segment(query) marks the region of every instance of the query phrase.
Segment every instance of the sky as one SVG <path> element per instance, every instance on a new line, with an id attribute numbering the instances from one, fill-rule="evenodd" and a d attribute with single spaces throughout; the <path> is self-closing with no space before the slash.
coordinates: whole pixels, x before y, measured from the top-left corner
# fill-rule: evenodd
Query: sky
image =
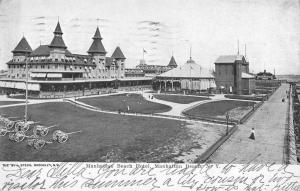
<path id="1" fill-rule="evenodd" d="M 265 70 L 273 72 L 275 68 L 276 74 L 300 74 L 300 0 L 109 0 L 0 0 L 0 69 L 6 69 L 6 64 L 12 57 L 12 51 L 24 34 L 33 50 L 41 44 L 50 44 L 57 21 L 59 20 L 63 33 L 63 38 L 69 50 L 76 54 L 86 54 L 98 25 L 108 57 L 111 55 L 116 47 L 120 46 L 126 58 L 126 68 L 134 68 L 142 57 L 143 48 L 146 50 L 145 59 L 147 64 L 162 65 L 167 65 L 173 54 L 178 65 L 184 64 L 190 56 L 190 47 L 192 58 L 203 67 L 210 69 L 214 68 L 214 63 L 219 55 L 230 55 L 237 54 L 239 44 L 239 53 L 245 55 L 245 43 L 247 48 L 246 54 L 250 64 L 250 71 L 256 73 Z"/>

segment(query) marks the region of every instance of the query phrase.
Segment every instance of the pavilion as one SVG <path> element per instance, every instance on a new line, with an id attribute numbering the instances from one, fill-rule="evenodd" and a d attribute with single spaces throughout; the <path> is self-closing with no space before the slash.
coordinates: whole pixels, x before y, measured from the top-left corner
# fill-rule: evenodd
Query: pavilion
<path id="1" fill-rule="evenodd" d="M 156 77 L 155 82 L 154 88 L 163 91 L 197 91 L 201 92 L 203 91 L 207 91 L 211 88 L 216 88 L 215 79 L 212 73 L 208 70 L 202 67 L 198 64 L 190 57 L 190 59 L 183 65 L 173 69 L 161 74 Z"/>

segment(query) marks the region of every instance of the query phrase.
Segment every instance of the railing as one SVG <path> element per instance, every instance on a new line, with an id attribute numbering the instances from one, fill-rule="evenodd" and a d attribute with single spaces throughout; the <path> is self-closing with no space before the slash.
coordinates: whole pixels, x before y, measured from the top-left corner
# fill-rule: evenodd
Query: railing
<path id="1" fill-rule="evenodd" d="M 293 102 L 292 91 L 292 87 L 290 86 L 288 97 L 288 106 L 286 114 L 287 118 L 286 119 L 285 130 L 284 145 L 283 154 L 283 158 L 284 164 L 297 164 L 296 148 L 295 141 L 295 136 L 293 120 Z"/>

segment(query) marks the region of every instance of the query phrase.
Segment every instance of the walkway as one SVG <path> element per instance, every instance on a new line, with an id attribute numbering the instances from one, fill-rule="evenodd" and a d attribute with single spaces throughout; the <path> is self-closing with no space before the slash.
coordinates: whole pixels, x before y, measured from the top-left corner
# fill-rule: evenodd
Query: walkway
<path id="1" fill-rule="evenodd" d="M 232 99 L 226 98 L 225 99 L 224 94 L 217 94 L 214 96 L 210 96 L 210 100 L 203 100 L 194 102 L 187 104 L 183 104 L 171 102 L 154 98 L 153 96 L 153 99 L 148 98 L 150 97 L 148 96 L 153 94 L 151 93 L 142 93 L 143 97 L 147 100 L 153 102 L 163 104 L 172 107 L 172 108 L 169 112 L 159 113 L 165 115 L 178 116 L 182 116 L 182 112 L 188 109 L 192 109 L 192 108 L 205 103 L 218 101 L 223 100 L 235 100 L 237 99 Z M 172 94 L 167 94 L 167 95 L 186 96 L 188 95 Z M 244 101 L 248 102 L 250 100 L 237 100 L 240 101 Z M 257 102 L 256 100 L 255 102 Z"/>
<path id="2" fill-rule="evenodd" d="M 286 92 L 289 88 L 289 84 L 282 84 L 282 85 L 253 115 L 245 124 L 239 126 L 238 130 L 212 155 L 208 162 L 217 163 L 226 163 L 235 159 L 234 163 L 246 163 L 250 161 L 253 163 L 271 163 L 273 162 L 282 164 L 284 159 L 284 148 L 285 126 L 287 114 L 288 102 L 282 102 L 282 98 L 286 96 Z M 255 140 L 248 139 L 252 128 L 255 128 Z"/>

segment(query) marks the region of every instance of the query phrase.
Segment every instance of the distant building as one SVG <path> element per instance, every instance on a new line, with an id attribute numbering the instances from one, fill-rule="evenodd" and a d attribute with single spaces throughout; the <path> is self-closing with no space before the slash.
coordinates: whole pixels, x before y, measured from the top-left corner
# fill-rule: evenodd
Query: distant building
<path id="1" fill-rule="evenodd" d="M 215 62 L 215 77 L 217 88 L 226 92 L 226 93 L 245 94 L 251 94 L 255 88 L 255 77 L 251 74 L 249 72 L 249 63 L 243 55 L 236 54 L 238 55 L 224 55 L 219 57 Z"/>
<path id="2" fill-rule="evenodd" d="M 213 75 L 210 71 L 203 68 L 193 60 L 190 58 L 184 65 L 180 66 L 179 66 L 157 76 L 156 77 L 154 87 L 156 89 L 164 91 L 183 91 L 181 90 L 188 91 L 207 91 L 211 88 L 215 88 L 216 87 L 215 80 Z"/>
<path id="3" fill-rule="evenodd" d="M 266 70 L 263 71 L 265 72 L 260 72 L 256 74 L 255 78 L 258 80 L 271 80 L 276 79 L 276 78 L 275 74 L 269 73 L 271 72 L 266 72 Z"/>
<path id="4" fill-rule="evenodd" d="M 125 71 L 125 77 L 145 77 L 145 72 L 144 74 L 143 70 L 134 68 L 132 69 L 126 68 Z"/>
<path id="5" fill-rule="evenodd" d="M 140 64 L 135 68 L 142 70 L 145 74 L 147 76 L 156 76 L 177 67 L 177 64 L 173 55 L 170 60 L 168 65 L 167 66 L 159 65 L 150 65 L 146 64 L 145 60 L 140 60 Z"/>

